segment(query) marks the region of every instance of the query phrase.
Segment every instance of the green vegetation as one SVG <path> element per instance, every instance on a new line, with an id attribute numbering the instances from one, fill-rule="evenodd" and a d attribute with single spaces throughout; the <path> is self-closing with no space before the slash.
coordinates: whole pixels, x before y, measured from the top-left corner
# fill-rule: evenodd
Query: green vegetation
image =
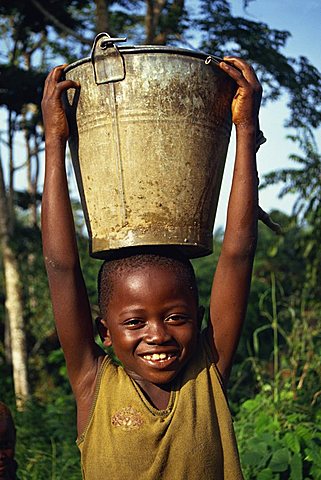
<path id="1" fill-rule="evenodd" d="M 303 252 L 306 229 L 298 226 L 294 219 L 274 211 L 274 218 L 281 222 L 284 228 L 284 236 L 278 237 L 260 225 L 260 239 L 257 251 L 250 303 L 243 337 L 237 353 L 229 391 L 230 403 L 235 419 L 235 427 L 246 480 L 264 479 L 321 480 L 321 371 L 320 367 L 321 337 L 319 328 L 320 304 L 314 300 L 313 286 L 309 271 L 309 264 L 305 262 Z M 67 380 L 63 357 L 54 333 L 52 318 L 49 308 L 41 306 L 41 299 L 48 299 L 48 291 L 44 278 L 43 266 L 40 261 L 36 276 L 41 285 L 35 295 L 39 298 L 38 327 L 32 322 L 27 323 L 34 328 L 28 331 L 29 342 L 36 345 L 38 336 L 38 350 L 31 352 L 29 361 L 34 395 L 24 411 L 18 413 L 14 407 L 13 389 L 9 367 L 4 376 L 5 382 L 1 383 L 0 396 L 13 408 L 18 432 L 17 455 L 20 479 L 80 479 L 79 456 L 76 444 L 75 407 Z M 211 279 L 219 251 L 221 233 L 215 237 L 215 255 L 194 261 L 199 281 L 201 299 L 204 304 L 208 301 Z M 79 243 L 92 302 L 95 310 L 95 283 L 99 262 L 87 258 L 87 239 L 79 235 Z M 41 319 L 47 318 L 49 331 L 41 330 Z M 4 360 L 1 354 L 1 368 L 4 368 Z M 30 312 L 30 319 L 36 313 Z"/>
<path id="2" fill-rule="evenodd" d="M 81 480 L 79 452 L 75 443 L 76 433 L 75 429 L 76 423 L 75 405 L 71 393 L 57 389 L 51 393 L 45 403 L 35 400 L 28 404 L 26 410 L 16 414 L 17 439 L 17 459 L 19 466 L 19 480 L 35 480 L 46 479 L 55 480 L 62 479 Z"/>

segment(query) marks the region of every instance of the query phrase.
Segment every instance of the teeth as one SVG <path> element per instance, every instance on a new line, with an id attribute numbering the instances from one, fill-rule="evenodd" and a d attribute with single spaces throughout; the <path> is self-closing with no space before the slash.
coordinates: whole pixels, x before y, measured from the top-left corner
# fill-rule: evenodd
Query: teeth
<path id="1" fill-rule="evenodd" d="M 154 353 L 156 354 L 148 355 L 144 355 L 143 358 L 147 360 L 156 361 L 163 361 L 172 357 L 173 355 L 174 354 L 159 353 L 161 354 Z"/>

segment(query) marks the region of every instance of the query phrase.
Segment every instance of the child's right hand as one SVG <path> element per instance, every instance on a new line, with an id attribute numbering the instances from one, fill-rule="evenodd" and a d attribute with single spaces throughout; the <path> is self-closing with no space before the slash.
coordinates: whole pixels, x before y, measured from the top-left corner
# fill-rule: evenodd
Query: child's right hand
<path id="1" fill-rule="evenodd" d="M 253 126 L 257 127 L 258 116 L 262 94 L 262 87 L 252 67 L 246 62 L 244 60 L 237 57 L 224 57 L 224 61 L 219 64 L 220 68 L 226 72 L 230 77 L 234 79 L 238 87 L 232 103 L 232 122 L 238 127 L 252 128 Z"/>
<path id="2" fill-rule="evenodd" d="M 66 143 L 69 136 L 69 127 L 61 97 L 63 92 L 70 88 L 79 88 L 80 84 L 71 80 L 61 80 L 62 75 L 66 64 L 55 67 L 51 72 L 50 72 L 45 82 L 43 97 L 41 105 L 45 132 L 46 142 L 51 140 L 61 143 Z"/>

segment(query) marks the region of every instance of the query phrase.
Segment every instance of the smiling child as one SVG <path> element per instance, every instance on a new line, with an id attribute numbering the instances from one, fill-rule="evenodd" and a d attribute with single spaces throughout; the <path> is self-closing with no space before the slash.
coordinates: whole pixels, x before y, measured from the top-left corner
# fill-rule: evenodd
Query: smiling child
<path id="1" fill-rule="evenodd" d="M 236 81 L 238 88 L 232 104 L 232 119 L 236 128 L 236 157 L 224 239 L 213 282 L 210 304 L 210 326 L 201 333 L 202 309 L 199 305 L 195 276 L 190 262 L 174 248 L 151 248 L 123 251 L 104 263 L 100 271 L 98 288 L 100 315 L 97 326 L 105 347 L 112 346 L 122 366 L 116 364 L 95 342 L 90 307 L 79 261 L 65 169 L 65 151 L 69 130 L 61 99 L 62 92 L 80 85 L 70 80 L 61 80 L 64 66 L 56 67 L 47 77 L 42 105 L 46 139 L 46 166 L 42 210 L 43 249 L 57 330 L 65 356 L 69 378 L 77 402 L 78 445 L 80 449 L 83 478 L 87 480 L 113 479 L 166 480 L 239 480 L 242 476 L 230 414 L 224 392 L 246 312 L 257 233 L 258 202 L 257 196 L 256 148 L 257 120 L 262 90 L 253 69 L 243 60 L 227 56 L 219 66 Z"/>

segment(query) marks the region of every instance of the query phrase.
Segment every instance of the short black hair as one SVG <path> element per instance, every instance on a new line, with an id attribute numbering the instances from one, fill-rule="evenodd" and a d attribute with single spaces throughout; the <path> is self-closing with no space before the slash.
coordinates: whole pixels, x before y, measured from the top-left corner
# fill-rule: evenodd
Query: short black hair
<path id="1" fill-rule="evenodd" d="M 198 306 L 198 290 L 194 270 L 190 260 L 186 257 L 175 247 L 163 247 L 141 247 L 138 249 L 123 249 L 113 254 L 113 256 L 103 262 L 99 271 L 98 278 L 98 303 L 100 311 L 100 315 L 104 316 L 113 291 L 114 280 L 129 270 L 137 270 L 145 268 L 147 266 L 157 266 L 168 269 L 175 273 L 180 280 L 190 289 L 192 297 L 193 295 Z"/>

